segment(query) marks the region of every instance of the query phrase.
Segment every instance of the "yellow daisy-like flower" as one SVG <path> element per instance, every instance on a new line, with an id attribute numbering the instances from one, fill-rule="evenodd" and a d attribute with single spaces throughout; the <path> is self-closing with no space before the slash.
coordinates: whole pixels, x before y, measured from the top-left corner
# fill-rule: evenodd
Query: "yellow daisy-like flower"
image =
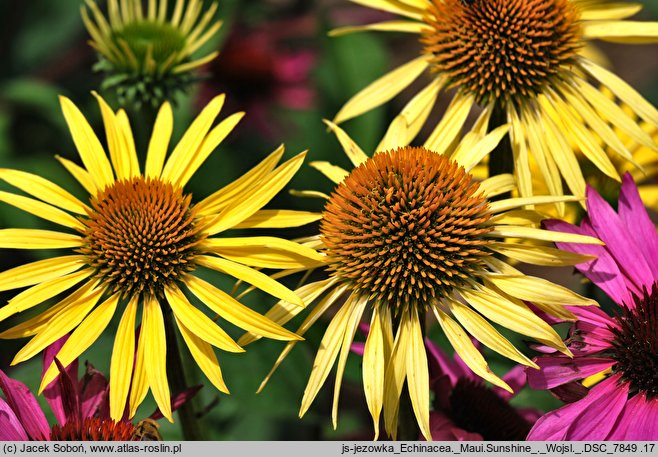
<path id="1" fill-rule="evenodd" d="M 233 114 L 212 127 L 224 103 L 223 94 L 213 99 L 195 119 L 167 158 L 173 123 L 171 106 L 166 103 L 161 107 L 150 139 L 144 172 L 140 170 L 129 121 L 123 109 L 115 112 L 97 95 L 106 131 L 109 158 L 84 116 L 69 99 L 61 97 L 62 110 L 84 167 L 58 156 L 59 160 L 90 195 L 88 202 L 81 201 L 61 187 L 40 176 L 12 169 L 0 169 L 0 179 L 30 196 L 0 191 L 0 200 L 65 228 L 65 231 L 7 228 L 0 230 L 0 248 L 21 249 L 66 249 L 74 252 L 23 265 L 0 273 L 0 290 L 25 288 L 0 309 L 0 321 L 38 306 L 63 293 L 65 297 L 36 316 L 1 333 L 0 339 L 33 337 L 14 357 L 12 365 L 28 359 L 67 333 L 73 332 L 56 357 L 66 367 L 96 340 L 118 311 L 122 314 L 113 346 L 110 371 L 110 417 L 120 421 L 128 398 L 131 418 L 150 389 L 163 415 L 172 420 L 166 365 L 167 350 L 164 315 L 171 313 L 192 356 L 211 383 L 223 392 L 228 392 L 213 347 L 232 352 L 245 351 L 204 312 L 191 304 L 188 295 L 194 296 L 214 314 L 243 329 L 278 340 L 299 340 L 298 336 L 247 307 L 197 275 L 201 267 L 236 277 L 296 306 L 304 306 L 299 296 L 257 269 L 310 268 L 323 260 L 314 250 L 277 237 L 220 237 L 221 233 L 232 228 L 260 228 L 298 226 L 318 219 L 313 213 L 261 209 L 285 186 L 303 162 L 304 152 L 277 167 L 284 151 L 282 146 L 245 175 L 196 203 L 183 189 L 195 172 L 242 118 L 243 113 Z M 58 375 L 57 365 L 52 364 L 43 376 L 40 392 Z M 135 328 L 141 306 L 141 329 L 136 343 Z"/>
<path id="2" fill-rule="evenodd" d="M 658 145 L 616 103 L 604 95 L 595 81 L 612 92 L 618 100 L 626 104 L 642 119 L 658 127 L 658 111 L 630 86 L 610 71 L 593 62 L 589 41 L 597 39 L 631 44 L 658 41 L 658 23 L 626 20 L 642 8 L 637 4 L 596 0 L 351 0 L 355 3 L 400 15 L 404 19 L 336 30 L 334 34 L 370 30 L 417 33 L 419 56 L 372 83 L 347 102 L 335 117 L 334 122 L 340 123 L 381 105 L 397 95 L 427 70 L 434 76 L 432 82 L 416 96 L 393 121 L 390 130 L 406 130 L 400 137 L 400 145 L 409 144 L 425 122 L 440 91 L 455 87 L 455 95 L 444 116 L 428 137 L 424 147 L 433 150 L 442 149 L 457 139 L 469 113 L 479 104 L 487 117 L 495 113 L 493 124 L 509 123 L 515 171 L 521 196 L 533 195 L 529 156 L 533 157 L 551 194 L 562 195 L 562 177 L 574 195 L 584 196 L 585 180 L 572 147 L 572 143 L 603 173 L 619 181 L 619 175 L 608 154 L 599 143 L 599 137 L 609 146 L 609 151 L 625 160 L 632 161 L 632 156 L 619 137 L 618 131 L 656 152 Z"/>
<path id="3" fill-rule="evenodd" d="M 309 305 L 316 302 L 296 333 L 302 335 L 335 304 L 340 304 L 321 341 L 301 404 L 300 417 L 306 413 L 338 359 L 333 405 L 333 422 L 336 427 L 339 394 L 343 372 L 358 324 L 365 317 L 371 322 L 362 365 L 364 391 L 377 435 L 382 408 L 387 432 L 395 437 L 400 396 L 405 378 L 420 431 L 430 440 L 428 370 L 423 338 L 426 313 L 433 314 L 456 351 L 475 373 L 494 384 L 510 391 L 510 387 L 492 372 L 468 334 L 513 361 L 529 366 L 535 365 L 494 328 L 490 321 L 569 354 L 559 336 L 523 302 L 529 301 L 548 314 L 568 319 L 575 318 L 563 305 L 590 305 L 596 302 L 541 278 L 527 276 L 504 261 L 505 257 L 538 265 L 573 265 L 587 258 L 550 247 L 547 243 L 560 239 L 575 239 L 569 234 L 539 229 L 540 215 L 524 206 L 529 205 L 578 199 L 572 196 L 544 196 L 504 199 L 493 202 L 489 199 L 515 188 L 513 175 L 500 175 L 477 182 L 468 172 L 479 160 L 469 160 L 489 153 L 508 130 L 504 126 L 487 135 L 473 132 L 465 137 L 453 154 L 433 152 L 421 147 L 387 147 L 370 158 L 337 125 L 329 123 L 355 167 L 351 172 L 325 162 L 310 163 L 336 184 L 322 215 L 320 234 L 305 241 L 325 253 L 330 278 L 305 284 L 295 292 Z M 298 314 L 299 310 L 282 300 L 265 314 L 281 325 Z M 260 389 L 296 343 L 290 341 Z M 597 239 L 578 235 L 578 242 L 601 244 Z M 258 338 L 248 333 L 238 340 L 243 345 Z M 536 244 L 521 244 L 526 240 L 536 240 Z"/>
<path id="4" fill-rule="evenodd" d="M 177 0 L 172 13 L 168 15 L 168 0 L 149 0 L 147 8 L 143 9 L 142 0 L 108 0 L 108 19 L 104 16 L 94 0 L 85 0 L 89 11 L 83 6 L 81 10 L 83 21 L 91 37 L 90 44 L 102 57 L 99 67 L 112 75 L 106 82 L 106 87 L 115 87 L 123 98 L 145 102 L 157 107 L 177 89 L 184 89 L 193 79 L 189 72 L 213 60 L 218 54 L 217 50 L 196 59 L 193 55 L 216 34 L 222 25 L 220 21 L 213 21 L 218 5 L 214 1 L 202 16 L 203 0 Z"/>

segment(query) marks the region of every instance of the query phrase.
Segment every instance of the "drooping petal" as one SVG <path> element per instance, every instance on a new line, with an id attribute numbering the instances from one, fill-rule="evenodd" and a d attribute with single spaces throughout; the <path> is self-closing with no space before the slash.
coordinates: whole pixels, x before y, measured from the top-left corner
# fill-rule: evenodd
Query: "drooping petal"
<path id="1" fill-rule="evenodd" d="M 63 426 L 66 422 L 67 418 L 64 411 L 62 396 L 63 395 L 60 383 L 55 379 L 42 391 L 58 423 Z M 46 348 L 43 359 L 42 376 L 53 363 L 55 357 L 68 339 L 70 335 L 65 335 Z M 78 368 L 77 359 L 67 367 L 66 370 L 71 378 L 77 378 Z"/>
<path id="2" fill-rule="evenodd" d="M 614 365 L 615 361 L 609 358 L 584 357 L 571 359 L 567 357 L 553 356 L 541 356 L 535 360 L 540 369 L 527 368 L 526 372 L 528 380 L 528 384 L 534 389 L 547 390 L 572 381 L 581 380 L 607 369 Z"/>
<path id="3" fill-rule="evenodd" d="M 118 326 L 112 351 L 112 355 L 110 365 L 110 390 L 109 394 L 110 408 L 110 417 L 116 421 L 120 420 L 123 416 L 131 382 L 135 352 L 135 324 L 138 301 L 138 297 L 134 296 L 129 301 L 124 311 Z"/>
<path id="4" fill-rule="evenodd" d="M 171 422 L 173 422 L 171 407 L 170 394 L 167 378 L 166 367 L 166 339 L 164 321 L 162 311 L 158 302 L 153 298 L 147 296 L 144 301 L 142 324 L 140 339 L 144 337 L 144 366 L 148 383 L 154 398 L 164 417 Z"/>
<path id="5" fill-rule="evenodd" d="M 4 399 L 0 398 L 0 441 L 28 441 L 29 438 L 23 426 L 18 418 L 11 408 Z"/>
<path id="6" fill-rule="evenodd" d="M 43 412 L 38 402 L 34 396 L 24 384 L 7 376 L 4 371 L 0 370 L 0 388 L 4 393 L 6 402 L 19 420 L 30 439 L 37 441 L 44 441 L 48 439 L 50 435 L 50 428 Z"/>

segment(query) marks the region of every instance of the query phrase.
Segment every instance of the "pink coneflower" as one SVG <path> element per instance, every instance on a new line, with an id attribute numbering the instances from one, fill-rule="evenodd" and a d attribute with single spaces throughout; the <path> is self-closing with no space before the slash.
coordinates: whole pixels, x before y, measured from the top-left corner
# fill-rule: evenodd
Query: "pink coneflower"
<path id="1" fill-rule="evenodd" d="M 451 360 L 441 349 L 426 338 L 425 345 L 428 351 L 428 358 L 431 388 L 434 394 L 433 409 L 430 414 L 430 425 L 433 441 L 501 441 L 520 441 L 524 439 L 535 420 L 542 415 L 538 410 L 531 408 L 517 408 L 510 404 L 510 400 L 523 388 L 526 382 L 526 377 L 522 365 L 517 365 L 501 378 L 514 390 L 514 394 L 496 386 L 489 386 L 467 366 L 456 353 Z"/>
<path id="2" fill-rule="evenodd" d="M 57 362 L 61 374 L 45 388 L 43 393 L 57 421 L 55 425 L 50 425 L 36 398 L 24 384 L 8 376 L 0 369 L 0 386 L 5 398 L 0 397 L 0 441 L 125 441 L 162 439 L 159 434 L 156 420 L 163 417 L 158 409 L 150 417 L 139 422 L 133 422 L 127 419 L 127 413 L 121 421 L 115 421 L 110 418 L 109 397 L 109 383 L 103 374 L 87 362 L 84 375 L 78 380 L 78 364 L 77 360 L 65 368 Z M 65 343 L 67 335 L 48 347 L 44 354 L 44 373 L 52 363 L 56 354 Z M 176 409 L 188 400 L 199 390 L 197 386 L 182 393 L 172 399 L 172 410 Z"/>
<path id="3" fill-rule="evenodd" d="M 430 389 L 433 393 L 433 405 L 430 415 L 430 429 L 433 441 L 519 441 L 524 439 L 535 421 L 541 416 L 541 412 L 533 408 L 517 408 L 509 402 L 526 385 L 526 376 L 522 365 L 517 365 L 501 378 L 514 390 L 514 394 L 497 386 L 489 386 L 465 364 L 459 355 L 455 353 L 452 359 L 438 346 L 429 339 L 424 339 L 428 362 Z M 352 351 L 362 356 L 364 352 L 364 343 L 352 343 Z M 366 334 L 369 326 L 364 325 L 360 327 Z"/>
<path id="4" fill-rule="evenodd" d="M 527 437 L 531 440 L 658 440 L 658 237 L 656 230 L 644 207 L 633 179 L 628 172 L 623 178 L 617 212 L 593 189 L 587 188 L 587 204 L 588 214 L 579 227 L 560 221 L 545 222 L 549 229 L 596 236 L 605 242 L 605 246 L 592 246 L 557 242 L 560 249 L 597 256 L 595 260 L 580 264 L 575 267 L 608 295 L 619 307 L 612 317 L 595 307 L 569 308 L 580 319 L 572 325 L 567 342 L 574 359 L 555 353 L 539 357 L 536 361 L 542 370 L 527 369 L 529 383 L 533 388 L 556 389 L 569 394 L 571 402 L 539 419 Z"/>

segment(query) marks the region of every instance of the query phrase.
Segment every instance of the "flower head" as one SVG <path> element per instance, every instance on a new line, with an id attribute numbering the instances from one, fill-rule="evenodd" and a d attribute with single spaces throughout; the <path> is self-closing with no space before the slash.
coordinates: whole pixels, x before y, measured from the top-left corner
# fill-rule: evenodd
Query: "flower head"
<path id="1" fill-rule="evenodd" d="M 474 373 L 469 369 L 457 353 L 451 360 L 443 350 L 426 338 L 425 342 L 428 354 L 431 387 L 434 394 L 433 409 L 430 413 L 430 425 L 433 439 L 440 441 L 458 441 L 498 440 L 517 441 L 524 440 L 532 425 L 542 413 L 532 408 L 518 408 L 511 405 L 510 401 L 527 382 L 523 366 L 517 365 L 501 378 L 514 389 L 514 394 L 495 386 L 489 387 Z"/>
<path id="2" fill-rule="evenodd" d="M 14 249 L 55 249 L 69 252 L 0 272 L 0 291 L 27 287 L 0 309 L 0 321 L 32 308 L 45 305 L 41 313 L 1 333 L 0 338 L 34 337 L 15 355 L 12 365 L 30 358 L 66 333 L 73 332 L 56 356 L 63 366 L 68 366 L 97 339 L 118 311 L 121 316 L 112 353 L 110 376 L 110 415 L 115 421 L 121 419 L 127 399 L 131 418 L 150 388 L 164 416 L 171 420 L 170 393 L 166 375 L 167 337 L 176 337 L 165 330 L 165 318 L 174 320 L 195 361 L 214 386 L 228 393 L 212 346 L 231 352 L 245 351 L 187 296 L 194 296 L 211 312 L 240 328 L 275 339 L 291 340 L 299 337 L 245 306 L 198 275 L 204 269 L 224 273 L 244 281 L 300 307 L 303 300 L 258 269 L 306 268 L 321 264 L 323 257 L 311 249 L 276 237 L 218 237 L 230 228 L 264 228 L 298 226 L 318 219 L 314 213 L 261 209 L 287 184 L 303 161 L 304 152 L 277 167 L 285 149 L 279 148 L 250 172 L 198 202 L 184 189 L 189 179 L 240 120 L 242 113 L 232 115 L 212 127 L 223 105 L 224 95 L 213 99 L 187 130 L 167 159 L 167 152 L 172 131 L 172 111 L 168 102 L 162 106 L 155 124 L 143 173 L 138 161 L 129 121 L 124 111 L 115 112 L 99 97 L 110 157 L 76 105 L 62 97 L 62 108 L 84 167 L 60 157 L 60 161 L 90 194 L 86 203 L 44 177 L 16 170 L 0 169 L 0 178 L 30 196 L 1 192 L 0 200 L 62 226 L 64 231 L 11 228 L 0 229 L 0 247 Z M 44 374 L 40 391 L 59 373 L 53 363 Z M 141 307 L 141 328 L 137 342 L 134 333 Z M 46 304 L 61 294 L 66 294 L 55 305 Z M 135 368 L 133 389 L 129 389 L 133 364 Z"/>
<path id="3" fill-rule="evenodd" d="M 611 316 L 596 308 L 571 309 L 580 318 L 571 328 L 567 343 L 574 357 L 568 360 L 559 354 L 548 354 L 535 359 L 541 370 L 527 369 L 529 384 L 535 388 L 553 389 L 568 395 L 570 403 L 541 417 L 531 431 L 529 440 L 654 440 L 658 438 L 658 374 L 656 362 L 658 353 L 658 235 L 640 199 L 636 185 L 628 172 L 623 179 L 617 212 L 593 189 L 589 187 L 587 201 L 588 215 L 578 227 L 562 221 L 546 221 L 547 226 L 552 229 L 596 236 L 606 242 L 605 246 L 592 247 L 579 244 L 558 243 L 562 249 L 595 255 L 596 259 L 577 266 L 578 270 L 606 293 L 619 307 Z"/>
<path id="4" fill-rule="evenodd" d="M 90 45 L 100 54 L 99 68 L 109 73 L 104 87 L 116 89 L 122 104 L 130 103 L 139 106 L 145 104 L 155 109 L 165 100 L 171 99 L 177 90 L 185 90 L 195 79 L 190 72 L 215 58 L 219 52 L 212 52 L 200 58 L 193 58 L 194 54 L 215 35 L 221 26 L 219 21 L 212 22 L 218 6 L 215 1 L 201 17 L 203 0 L 178 0 L 170 17 L 168 13 L 166 0 L 149 0 L 147 10 L 143 8 L 141 0 L 130 0 L 124 1 L 112 0 L 108 2 L 108 20 L 102 13 L 94 0 L 87 0 L 87 8 L 81 7 L 83 21 L 91 37 Z"/>
<path id="5" fill-rule="evenodd" d="M 300 416 L 308 410 L 338 359 L 332 418 L 336 426 L 341 379 L 355 331 L 362 318 L 370 319 L 370 329 L 364 351 L 363 380 L 368 405 L 378 436 L 379 418 L 383 408 L 386 431 L 396 437 L 398 404 L 405 378 L 416 418 L 423 435 L 430 440 L 427 356 L 422 342 L 426 314 L 432 313 L 458 354 L 477 375 L 508 391 L 511 387 L 493 373 L 467 334 L 506 357 L 525 365 L 534 365 L 490 324 L 489 320 L 567 353 L 557 334 L 522 301 L 529 300 L 551 315 L 567 316 L 562 304 L 592 304 L 590 300 L 540 278 L 525 275 L 504 261 L 505 256 L 540 265 L 565 265 L 587 259 L 541 245 L 520 245 L 518 240 L 548 240 L 574 236 L 548 232 L 537 227 L 541 216 L 533 211 L 522 209 L 525 205 L 559 201 L 574 201 L 573 197 L 510 198 L 494 202 L 489 199 L 515 187 L 512 175 L 502 175 L 478 182 L 468 173 L 479 157 L 495 146 L 502 132 L 467 136 L 453 154 L 408 147 L 385 149 L 369 158 L 337 125 L 329 123 L 355 167 L 351 172 L 325 162 L 310 163 L 337 185 L 327 200 L 319 234 L 307 242 L 325 253 L 329 278 L 301 286 L 296 292 L 309 304 L 322 296 L 297 331 L 301 335 L 336 303 L 339 307 L 325 332 L 303 397 Z M 299 312 L 282 301 L 266 314 L 282 324 Z M 275 369 L 295 344 L 291 342 L 276 362 Z M 581 236 L 580 243 L 600 243 L 597 239 Z M 243 344 L 256 339 L 248 334 L 239 340 Z"/>
<path id="6" fill-rule="evenodd" d="M 7 441 L 21 440 L 84 441 L 119 441 L 140 440 L 144 438 L 141 430 L 148 424 L 151 431 L 149 438 L 161 440 L 157 423 L 154 419 L 162 417 L 158 410 L 148 418 L 135 424 L 125 417 L 116 421 L 109 417 L 108 382 L 104 375 L 87 362 L 84 376 L 78 380 L 78 363 L 76 359 L 67 369 L 58 363 L 59 375 L 44 389 L 44 395 L 57 421 L 52 427 L 48 423 L 44 414 L 35 397 L 24 384 L 9 377 L 0 370 L 0 388 L 4 394 L 4 399 L 0 397 L 0 409 L 5 419 L 0 430 L 0 440 Z M 67 340 L 66 335 L 48 347 L 44 353 L 43 371 L 47 370 L 55 359 L 56 354 Z M 195 388 L 184 393 L 171 403 L 174 410 L 192 397 L 199 389 Z"/>
<path id="7" fill-rule="evenodd" d="M 404 125 L 405 129 L 399 136 L 399 146 L 410 144 L 426 121 L 441 90 L 455 89 L 452 102 L 423 145 L 430 150 L 441 149 L 455 141 L 473 108 L 480 104 L 484 116 L 494 125 L 504 119 L 510 126 L 510 136 L 519 193 L 524 197 L 533 195 L 531 166 L 534 162 L 551 195 L 563 194 L 563 179 L 573 195 L 584 196 L 586 183 L 574 153 L 580 152 L 596 167 L 612 179 L 621 180 L 610 156 L 635 163 L 621 136 L 658 152 L 658 144 L 633 119 L 635 115 L 654 126 L 658 126 L 658 111 L 630 86 L 614 74 L 590 59 L 591 41 L 596 39 L 632 43 L 656 41 L 658 23 L 643 23 L 626 20 L 640 9 L 635 5 L 602 7 L 599 3 L 580 0 L 437 0 L 406 2 L 392 0 L 372 1 L 354 0 L 354 2 L 400 15 L 403 19 L 335 30 L 335 35 L 365 30 L 414 33 L 418 35 L 418 56 L 369 85 L 347 102 L 336 115 L 334 122 L 339 123 L 360 115 L 388 101 L 400 93 L 426 71 L 433 76 L 431 82 L 409 102 L 394 120 L 389 130 L 394 134 Z M 620 107 L 625 103 L 632 111 L 631 116 Z M 608 90 L 615 95 L 613 101 L 603 92 Z"/>

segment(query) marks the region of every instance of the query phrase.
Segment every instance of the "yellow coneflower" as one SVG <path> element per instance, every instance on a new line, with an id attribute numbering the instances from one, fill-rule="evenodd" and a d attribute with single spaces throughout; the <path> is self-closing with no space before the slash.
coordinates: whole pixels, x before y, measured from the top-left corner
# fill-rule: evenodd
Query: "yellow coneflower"
<path id="1" fill-rule="evenodd" d="M 85 0 L 89 11 L 83 6 L 81 10 L 83 21 L 91 37 L 90 45 L 102 56 L 98 67 L 110 74 L 105 85 L 117 89 L 119 96 L 130 101 L 145 103 L 157 107 L 177 90 L 185 88 L 193 79 L 190 72 L 215 58 L 219 52 L 214 51 L 196 59 L 193 55 L 216 34 L 221 26 L 221 21 L 213 21 L 219 4 L 214 1 L 202 16 L 203 0 L 177 0 L 170 15 L 167 0 L 149 0 L 147 8 L 143 8 L 141 0 L 108 0 L 108 18 L 102 13 L 94 0 Z"/>
<path id="2" fill-rule="evenodd" d="M 568 354 L 559 336 L 523 302 L 529 301 L 548 314 L 568 319 L 574 317 L 563 305 L 587 305 L 596 303 L 546 280 L 524 274 L 505 262 L 506 257 L 538 265 L 572 265 L 588 259 L 541 244 L 520 244 L 526 240 L 573 239 L 571 234 L 547 231 L 538 227 L 541 217 L 525 205 L 576 200 L 574 196 L 513 198 L 493 202 L 489 199 L 515 188 L 513 175 L 500 175 L 478 182 L 468 173 L 482 155 L 491 151 L 506 131 L 506 126 L 487 135 L 471 133 L 457 146 L 455 154 L 440 154 L 421 147 L 386 148 L 369 158 L 337 125 L 329 123 L 355 167 L 351 172 L 325 162 L 310 163 L 337 184 L 323 211 L 320 234 L 305 241 L 326 254 L 327 279 L 305 284 L 295 292 L 309 305 L 317 300 L 296 333 L 302 335 L 335 304 L 340 304 L 321 341 L 301 404 L 300 417 L 306 413 L 338 359 L 333 401 L 333 422 L 335 428 L 342 375 L 357 326 L 364 317 L 371 321 L 362 364 L 364 390 L 377 437 L 382 408 L 387 432 L 395 437 L 400 394 L 406 380 L 417 422 L 423 435 L 430 440 L 428 370 L 423 338 L 426 314 L 433 314 L 458 354 L 477 375 L 509 391 L 510 387 L 492 372 L 468 334 L 490 348 L 519 363 L 530 366 L 534 364 L 495 329 L 491 321 Z M 300 312 L 282 300 L 265 314 L 282 325 Z M 295 344 L 290 341 L 260 388 L 262 388 Z M 578 235 L 578 242 L 600 244 L 599 240 Z M 244 345 L 258 338 L 247 333 L 238 342 Z"/>
<path id="3" fill-rule="evenodd" d="M 242 118 L 243 113 L 233 114 L 212 127 L 225 101 L 222 94 L 209 103 L 190 126 L 167 158 L 173 123 L 171 106 L 166 102 L 160 109 L 150 141 L 144 171 L 140 170 L 129 121 L 123 109 L 115 112 L 97 95 L 103 117 L 109 153 L 109 160 L 98 138 L 78 108 L 68 98 L 61 97 L 62 110 L 84 167 L 63 158 L 58 159 L 90 195 L 88 203 L 80 200 L 66 190 L 41 176 L 11 169 L 0 169 L 0 179 L 30 196 L 1 191 L 0 200 L 64 227 L 64 231 L 12 228 L 0 229 L 0 248 L 68 250 L 72 252 L 16 267 L 0 273 L 0 291 L 27 287 L 0 309 L 0 321 L 32 308 L 47 304 L 43 312 L 0 334 L 0 339 L 33 337 L 14 357 L 12 365 L 27 360 L 67 333 L 73 332 L 56 357 L 66 367 L 95 341 L 118 311 L 122 314 L 112 352 L 110 375 L 110 417 L 120 421 L 129 395 L 130 418 L 150 389 L 163 415 L 172 420 L 167 372 L 164 315 L 172 313 L 178 328 L 193 357 L 210 382 L 222 392 L 228 392 L 213 347 L 232 352 L 245 351 L 203 311 L 190 303 L 189 295 L 196 297 L 213 313 L 243 329 L 274 339 L 297 340 L 301 338 L 252 310 L 197 275 L 204 267 L 245 281 L 281 299 L 302 307 L 303 301 L 291 291 L 261 272 L 260 268 L 307 268 L 318 264 L 323 258 L 313 250 L 276 237 L 220 237 L 221 233 L 232 228 L 261 228 L 295 226 L 317 220 L 317 215 L 304 212 L 260 209 L 286 185 L 304 160 L 304 152 L 277 166 L 284 152 L 282 146 L 245 175 L 197 203 L 183 189 L 195 172 Z M 59 374 L 55 363 L 43 375 L 40 391 Z M 136 343 L 135 328 L 141 306 L 141 329 Z M 52 306 L 47 302 L 64 292 L 65 297 Z"/>
<path id="4" fill-rule="evenodd" d="M 642 8 L 634 3 L 611 3 L 587 0 L 351 0 L 355 3 L 401 15 L 403 19 L 357 27 L 348 27 L 336 30 L 335 34 L 366 30 L 413 33 L 418 35 L 417 57 L 374 82 L 350 99 L 336 115 L 334 122 L 340 123 L 370 110 L 392 99 L 426 71 L 434 76 L 428 86 L 411 101 L 394 121 L 391 130 L 403 125 L 410 127 L 400 141 L 406 145 L 418 134 L 441 90 L 455 88 L 455 95 L 443 118 L 432 131 L 424 145 L 429 149 L 440 149 L 457 139 L 469 113 L 478 104 L 487 116 L 500 113 L 511 126 L 510 137 L 519 192 L 523 196 L 533 195 L 529 156 L 533 157 L 551 194 L 562 195 L 562 177 L 574 195 L 585 196 L 585 180 L 571 145 L 575 144 L 585 157 L 605 174 L 619 182 L 619 174 L 597 138 L 602 138 L 611 153 L 629 161 L 634 160 L 614 129 L 654 151 L 658 150 L 656 143 L 616 103 L 605 96 L 596 81 L 611 91 L 618 101 L 625 103 L 642 119 L 658 127 L 658 111 L 630 86 L 613 73 L 593 62 L 589 42 L 596 39 L 633 44 L 658 40 L 658 23 L 626 20 Z M 415 117 L 409 117 L 408 110 L 418 111 Z"/>

